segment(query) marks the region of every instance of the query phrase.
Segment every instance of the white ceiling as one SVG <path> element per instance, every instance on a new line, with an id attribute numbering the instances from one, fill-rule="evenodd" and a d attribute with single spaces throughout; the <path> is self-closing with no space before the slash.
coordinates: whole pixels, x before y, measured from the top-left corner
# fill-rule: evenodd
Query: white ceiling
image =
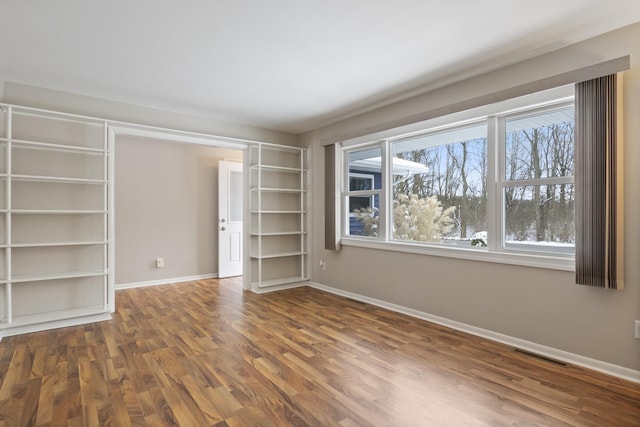
<path id="1" fill-rule="evenodd" d="M 640 0 L 447 0 L 101 0 L 67 0 L 45 1 L 0 0 L 0 80 L 15 82 L 184 113 L 188 113 L 294 133 L 310 130 L 350 114 L 513 62 L 640 21 Z"/>

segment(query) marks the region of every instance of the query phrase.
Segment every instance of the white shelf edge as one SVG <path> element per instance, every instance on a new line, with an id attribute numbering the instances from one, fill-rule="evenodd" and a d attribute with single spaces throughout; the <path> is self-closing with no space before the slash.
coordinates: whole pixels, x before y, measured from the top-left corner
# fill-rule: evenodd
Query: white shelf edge
<path id="1" fill-rule="evenodd" d="M 68 183 L 91 184 L 105 184 L 109 182 L 107 180 L 99 179 L 78 178 L 66 177 L 43 176 L 31 175 L 13 174 L 11 179 L 18 181 L 35 181 L 39 182 L 62 183 Z"/>
<path id="2" fill-rule="evenodd" d="M 109 313 L 102 304 L 99 305 L 53 311 L 35 314 L 14 315 L 12 321 L 0 324 L 0 329 L 11 328 L 41 323 L 49 323 L 55 321 L 102 314 Z"/>
<path id="3" fill-rule="evenodd" d="M 57 242 L 35 243 L 12 243 L 9 247 L 16 248 L 21 248 L 44 247 L 48 247 L 71 246 L 82 246 L 99 245 L 103 245 L 108 244 L 108 241 L 70 241 L 68 242 Z"/>
<path id="4" fill-rule="evenodd" d="M 49 274 L 45 274 L 29 276 L 13 276 L 9 282 L 14 284 L 23 283 L 42 281 L 57 280 L 78 278 L 93 277 L 99 277 L 107 275 L 107 271 L 80 271 L 76 272 L 60 273 Z"/>
<path id="5" fill-rule="evenodd" d="M 65 151 L 81 153 L 102 154 L 109 153 L 106 149 L 86 147 L 64 144 L 60 144 L 49 142 L 43 142 L 20 139 L 14 139 L 10 140 L 15 147 L 21 147 L 42 149 L 54 151 Z"/>
<path id="6" fill-rule="evenodd" d="M 10 213 L 17 214 L 105 214 L 108 212 L 104 210 L 59 210 L 51 209 L 53 210 L 33 209 L 13 209 Z"/>
<path id="7" fill-rule="evenodd" d="M 266 143 L 262 143 L 254 148 L 258 149 L 274 151 L 280 151 L 293 152 L 299 154 L 306 152 L 306 148 L 294 146 L 276 144 Z"/>
<path id="8" fill-rule="evenodd" d="M 266 280 L 259 282 L 252 282 L 252 285 L 260 288 L 280 285 L 299 282 L 304 282 L 310 279 L 300 276 L 294 276 L 292 277 L 288 277 L 276 279 Z"/>
<path id="9" fill-rule="evenodd" d="M 307 190 L 301 189 L 279 188 L 273 187 L 255 187 L 250 189 L 252 190 L 250 191 L 272 192 L 287 193 L 303 193 L 307 192 Z"/>
<path id="10" fill-rule="evenodd" d="M 290 231 L 288 232 L 279 232 L 255 233 L 251 233 L 252 236 L 279 236 L 298 235 L 304 235 L 308 233 L 305 231 Z"/>
<path id="11" fill-rule="evenodd" d="M 252 253 L 251 258 L 256 259 L 265 259 L 282 258 L 286 257 L 303 256 L 308 254 L 306 252 L 298 251 L 292 251 L 290 252 L 285 252 L 265 254 L 259 255 L 253 254 Z"/>
<path id="12" fill-rule="evenodd" d="M 305 214 L 308 212 L 306 211 L 284 211 L 286 210 L 281 211 L 265 210 L 259 211 L 255 210 L 257 211 L 251 211 L 252 214 Z"/>
<path id="13" fill-rule="evenodd" d="M 251 165 L 251 169 L 257 170 L 270 171 L 278 172 L 295 173 L 305 172 L 308 170 L 302 168 L 290 167 L 271 165 L 259 165 Z"/>

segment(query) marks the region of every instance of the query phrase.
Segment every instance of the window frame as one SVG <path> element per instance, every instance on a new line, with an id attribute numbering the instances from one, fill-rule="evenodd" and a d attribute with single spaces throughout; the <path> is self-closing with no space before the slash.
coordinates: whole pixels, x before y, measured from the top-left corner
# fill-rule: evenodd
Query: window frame
<path id="1" fill-rule="evenodd" d="M 340 209 L 342 213 L 341 245 L 354 246 L 409 253 L 528 266 L 532 267 L 571 271 L 575 270 L 574 255 L 540 250 L 525 250 L 505 246 L 505 210 L 504 189 L 506 184 L 505 143 L 505 123 L 508 118 L 536 112 L 564 108 L 573 104 L 573 86 L 566 86 L 437 118 L 376 134 L 367 141 L 366 136 L 339 143 L 343 165 L 339 179 L 341 183 Z M 392 167 L 387 159 L 391 158 L 392 143 L 397 140 L 421 134 L 466 126 L 477 121 L 487 121 L 487 231 L 490 236 L 500 236 L 488 239 L 486 248 L 475 248 L 446 247 L 439 244 L 394 240 L 391 229 L 392 213 L 388 207 L 388 201 L 392 199 L 393 188 L 389 177 L 392 172 Z M 382 157 L 381 170 L 382 174 L 381 189 L 370 192 L 348 192 L 349 161 L 347 156 L 351 152 L 380 145 Z M 378 193 L 380 203 L 379 210 L 380 220 L 378 236 L 359 236 L 344 234 L 349 232 L 347 196 L 369 196 Z M 524 185 L 533 185 L 530 180 L 524 180 Z M 509 187 L 515 185 L 513 180 L 508 182 Z M 569 179 L 573 184 L 573 176 Z"/>
<path id="2" fill-rule="evenodd" d="M 378 228 L 378 236 L 367 236 L 347 235 L 343 234 L 350 231 L 350 226 L 349 221 L 353 214 L 349 210 L 349 197 L 369 197 L 373 201 L 377 194 L 379 202 L 379 216 L 386 212 L 386 199 L 385 192 L 387 176 L 386 172 L 387 154 L 384 148 L 384 141 L 377 141 L 375 142 L 358 145 L 342 151 L 343 169 L 340 178 L 341 188 L 340 206 L 337 208 L 341 209 L 341 238 L 354 237 L 359 239 L 374 240 L 386 239 L 386 219 L 379 221 Z M 349 153 L 366 150 L 380 146 L 381 156 L 381 188 L 375 189 L 375 180 L 371 190 L 350 190 L 350 175 Z"/>

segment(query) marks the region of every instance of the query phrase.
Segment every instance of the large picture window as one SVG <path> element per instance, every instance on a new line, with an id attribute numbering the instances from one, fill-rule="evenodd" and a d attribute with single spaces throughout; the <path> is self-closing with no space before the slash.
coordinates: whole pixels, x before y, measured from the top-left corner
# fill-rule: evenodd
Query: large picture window
<path id="1" fill-rule="evenodd" d="M 362 242 L 368 241 L 414 248 L 420 246 L 473 253 L 551 254 L 555 257 L 573 257 L 575 244 L 574 137 L 574 113 L 573 98 L 566 97 L 508 109 L 498 104 L 493 112 L 476 118 L 442 124 L 406 135 L 393 136 L 375 142 L 343 147 L 344 159 L 342 202 L 343 210 L 343 237 Z"/>

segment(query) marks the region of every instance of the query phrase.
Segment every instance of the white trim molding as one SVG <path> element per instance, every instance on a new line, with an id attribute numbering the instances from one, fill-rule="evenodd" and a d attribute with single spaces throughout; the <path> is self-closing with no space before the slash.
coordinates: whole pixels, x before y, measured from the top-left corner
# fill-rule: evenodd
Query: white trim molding
<path id="1" fill-rule="evenodd" d="M 635 370 L 572 353 L 492 331 L 459 322 L 410 308 L 343 290 L 315 282 L 308 282 L 307 286 L 330 293 L 373 305 L 463 332 L 507 345 L 512 347 L 560 361 L 590 369 L 636 383 L 640 383 L 640 371 Z"/>
<path id="2" fill-rule="evenodd" d="M 303 282 L 299 282 L 274 286 L 264 287 L 263 288 L 253 287 L 248 289 L 257 294 L 264 294 L 279 291 L 307 286 L 308 286 L 308 282 L 304 281 Z"/>
<path id="3" fill-rule="evenodd" d="M 100 313 L 78 317 L 49 321 L 27 325 L 12 327 L 11 329 L 7 329 L 0 331 L 0 341 L 5 337 L 13 336 L 61 328 L 72 327 L 97 322 L 108 321 L 112 320 L 112 316 L 110 312 Z"/>
<path id="4" fill-rule="evenodd" d="M 201 280 L 218 278 L 218 273 L 213 274 L 199 275 L 160 279 L 156 280 L 137 282 L 128 283 L 120 284 L 115 285 L 115 289 L 119 290 L 135 288 L 161 285 L 179 283 Z"/>

